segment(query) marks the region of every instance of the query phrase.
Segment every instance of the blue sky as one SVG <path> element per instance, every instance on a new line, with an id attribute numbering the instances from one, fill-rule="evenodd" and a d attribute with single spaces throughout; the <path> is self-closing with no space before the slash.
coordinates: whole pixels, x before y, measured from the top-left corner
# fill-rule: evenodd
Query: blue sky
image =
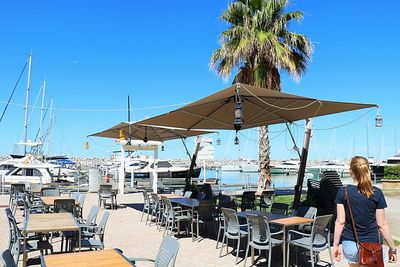
<path id="1" fill-rule="evenodd" d="M 229 86 L 231 81 L 225 82 L 209 69 L 208 65 L 211 54 L 218 46 L 218 36 L 227 26 L 218 19 L 229 1 L 95 1 L 8 1 L 0 3 L 0 110 L 2 111 L 16 81 L 29 52 L 34 53 L 30 103 L 34 104 L 43 79 L 47 78 L 46 105 L 53 97 L 56 117 L 49 154 L 65 154 L 77 156 L 109 156 L 111 151 L 119 149 L 111 140 L 91 137 L 86 139 L 88 134 L 103 130 L 127 119 L 126 110 L 127 94 L 131 96 L 134 120 L 166 112 L 176 107 L 155 107 L 186 103 L 193 101 Z M 314 124 L 315 129 L 332 128 L 336 130 L 314 130 L 309 159 L 343 159 L 355 154 L 367 155 L 367 146 L 370 156 L 385 158 L 394 154 L 396 149 L 400 147 L 400 131 L 398 113 L 399 85 L 398 81 L 400 56 L 398 52 L 399 42 L 397 12 L 400 5 L 397 1 L 386 1 L 385 5 L 372 1 L 297 1 L 291 1 L 290 10 L 302 10 L 306 16 L 301 23 L 291 25 L 292 29 L 308 35 L 313 42 L 315 50 L 307 72 L 300 82 L 296 82 L 286 75 L 282 75 L 282 91 L 321 99 L 379 104 L 384 120 L 384 128 L 374 128 L 375 109 L 363 116 L 369 110 L 364 110 L 315 119 Z M 12 153 L 16 142 L 22 138 L 23 128 L 26 79 L 25 73 L 4 117 L 0 124 L 1 154 Z M 230 140 L 231 132 L 221 132 L 222 144 L 215 147 L 217 158 L 257 157 L 257 131 L 253 129 L 240 134 L 240 149 Z M 293 146 L 283 124 L 271 127 L 272 159 L 294 158 L 296 154 L 291 150 Z M 185 152 L 180 142 L 167 142 L 165 151 L 159 156 L 185 158 Z M 28 138 L 33 138 L 39 126 L 39 109 L 33 109 Z M 302 146 L 304 122 L 299 122 L 292 127 L 298 146 Z M 87 139 L 91 148 L 85 151 L 82 146 Z M 360 117 L 357 121 L 343 127 L 337 127 Z M 194 140 L 188 140 L 189 149 L 193 148 Z"/>

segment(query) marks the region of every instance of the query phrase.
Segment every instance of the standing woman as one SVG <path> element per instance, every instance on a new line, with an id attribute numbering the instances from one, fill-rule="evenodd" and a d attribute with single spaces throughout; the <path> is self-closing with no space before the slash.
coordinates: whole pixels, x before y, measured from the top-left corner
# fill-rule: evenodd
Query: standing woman
<path id="1" fill-rule="evenodd" d="M 378 228 L 389 247 L 389 262 L 394 263 L 397 261 L 397 252 L 386 221 L 384 210 L 387 206 L 384 196 L 381 190 L 372 186 L 372 183 L 367 159 L 361 156 L 357 156 L 352 158 L 350 165 L 350 174 L 353 179 L 353 185 L 348 185 L 347 189 L 356 228 L 360 242 L 380 242 Z M 348 208 L 345 198 L 345 187 L 339 189 L 336 197 L 337 209 L 337 218 L 335 224 L 333 251 L 334 256 L 337 261 L 341 261 L 344 256 L 351 267 L 358 266 L 358 249 Z M 343 256 L 342 255 L 342 251 L 339 245 L 341 237 L 342 241 Z"/>

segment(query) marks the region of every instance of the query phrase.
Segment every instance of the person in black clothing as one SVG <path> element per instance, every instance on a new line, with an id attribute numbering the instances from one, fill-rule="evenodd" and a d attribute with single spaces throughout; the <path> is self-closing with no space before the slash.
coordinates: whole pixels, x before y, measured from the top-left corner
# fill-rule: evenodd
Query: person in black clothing
<path id="1" fill-rule="evenodd" d="M 389 262 L 394 263 L 397 261 L 397 251 L 390 233 L 386 220 L 384 210 L 387 206 L 383 193 L 379 188 L 373 187 L 369 169 L 368 160 L 363 157 L 357 156 L 351 159 L 350 168 L 350 173 L 353 179 L 353 185 L 347 185 L 348 196 L 351 202 L 351 207 L 358 235 L 361 242 L 380 242 L 380 238 L 379 231 L 389 247 Z M 351 267 L 358 266 L 358 249 L 347 204 L 345 198 L 345 187 L 339 189 L 336 197 L 337 209 L 337 218 L 335 224 L 333 251 L 334 256 L 337 261 L 342 261 L 343 255 Z M 342 238 L 342 249 L 338 246 Z"/>

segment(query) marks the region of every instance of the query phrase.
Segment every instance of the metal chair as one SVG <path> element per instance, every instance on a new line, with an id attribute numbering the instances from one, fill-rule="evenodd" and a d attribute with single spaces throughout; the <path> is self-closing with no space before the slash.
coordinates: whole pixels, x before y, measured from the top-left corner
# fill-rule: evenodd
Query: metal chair
<path id="1" fill-rule="evenodd" d="M 296 210 L 292 210 L 292 215 L 297 216 L 313 219 L 315 219 L 317 215 L 317 208 L 313 207 L 305 206 L 299 206 Z M 302 232 L 311 232 L 312 224 L 313 223 L 305 223 L 298 226 L 298 230 Z"/>
<path id="2" fill-rule="evenodd" d="M 285 203 L 280 203 L 274 202 L 271 206 L 271 213 L 279 214 L 284 215 L 288 215 L 289 205 Z"/>
<path id="3" fill-rule="evenodd" d="M 109 211 L 105 211 L 99 223 L 95 232 L 94 233 L 90 232 L 82 231 L 81 235 L 85 238 L 89 238 L 87 239 L 82 239 L 81 242 L 81 247 L 84 248 L 95 249 L 99 249 L 103 250 L 104 248 L 104 239 L 105 229 L 110 213 Z M 95 236 L 99 237 L 97 238 L 99 239 L 94 239 Z"/>
<path id="4" fill-rule="evenodd" d="M 175 189 L 174 192 L 175 196 L 176 195 L 182 196 L 183 194 L 183 190 L 181 189 Z"/>
<path id="5" fill-rule="evenodd" d="M 203 230 L 207 228 L 204 227 L 207 222 L 211 222 L 214 223 L 213 227 L 214 225 L 215 227 L 215 220 L 216 200 L 214 199 L 208 199 L 210 200 L 206 200 L 200 201 L 199 205 L 193 215 L 193 219 L 196 224 L 196 233 L 197 239 L 199 236 L 199 225 L 202 224 L 203 226 Z"/>
<path id="6" fill-rule="evenodd" d="M 318 216 L 315 220 L 310 234 L 305 233 L 293 230 L 289 230 L 288 234 L 287 245 L 287 266 L 289 266 L 289 261 L 290 245 L 297 246 L 310 250 L 311 262 L 312 267 L 314 267 L 315 258 L 314 257 L 314 252 L 319 252 L 328 249 L 330 258 L 330 264 L 334 267 L 334 263 L 331 250 L 330 239 L 330 226 L 333 216 L 331 213 L 330 215 Z"/>
<path id="7" fill-rule="evenodd" d="M 78 200 L 79 205 L 77 205 L 77 217 L 78 217 L 82 218 L 83 214 L 83 209 L 86 198 L 86 194 L 80 194 Z"/>
<path id="8" fill-rule="evenodd" d="M 141 258 L 129 258 L 129 261 L 134 265 L 139 261 L 147 261 L 154 262 L 154 266 L 157 267 L 174 267 L 179 248 L 180 246 L 178 240 L 172 237 L 164 237 L 161 244 L 158 252 L 154 260 L 153 259 Z"/>
<path id="9" fill-rule="evenodd" d="M 1 260 L 2 266 L 7 267 L 17 267 L 17 264 L 16 264 L 12 255 L 10 249 L 7 249 L 3 251 L 0 258 Z"/>
<path id="10" fill-rule="evenodd" d="M 283 232 L 282 231 L 271 233 L 268 220 L 266 217 L 259 215 L 250 215 L 250 214 L 246 216 L 249 225 L 250 233 L 248 236 L 248 244 L 246 250 L 245 258 L 244 262 L 244 266 L 246 266 L 249 248 L 251 247 L 255 249 L 262 250 L 268 250 L 268 266 L 271 266 L 271 262 L 272 250 L 273 246 L 282 245 L 283 241 L 272 237 Z"/>
<path id="11" fill-rule="evenodd" d="M 275 193 L 273 190 L 264 190 L 266 191 L 262 191 L 259 206 L 260 206 L 260 210 L 264 209 L 265 210 L 271 206 L 274 201 Z"/>
<path id="12" fill-rule="evenodd" d="M 86 219 L 82 219 L 78 220 L 78 224 L 79 223 L 81 228 L 86 228 L 93 227 L 97 224 L 95 224 L 96 218 L 98 214 L 99 210 L 99 207 L 97 206 L 92 206 Z"/>
<path id="13" fill-rule="evenodd" d="M 170 235 L 172 235 L 172 233 L 175 228 L 175 224 L 177 224 L 177 228 L 178 234 L 180 231 L 180 223 L 182 222 L 186 222 L 189 224 L 192 220 L 191 213 L 190 215 L 190 210 L 174 209 L 170 200 L 166 198 L 163 198 L 163 202 L 165 203 L 166 215 L 166 220 L 165 224 L 166 224 L 164 232 L 164 235 L 170 231 Z"/>
<path id="14" fill-rule="evenodd" d="M 244 211 L 248 209 L 253 210 L 255 209 L 255 195 L 256 191 L 244 191 L 242 196 L 241 199 L 241 203 L 240 208 L 241 206 L 241 211 Z"/>
<path id="15" fill-rule="evenodd" d="M 112 189 L 112 185 L 106 184 L 104 185 L 100 185 L 99 191 L 98 192 L 99 198 L 99 202 L 98 206 L 101 207 L 102 202 L 103 203 L 105 208 L 107 205 L 107 201 L 109 198 L 110 202 L 111 209 L 114 209 L 114 201 Z"/>
<path id="16" fill-rule="evenodd" d="M 220 258 L 222 255 L 222 251 L 224 246 L 225 240 L 226 238 L 227 251 L 228 253 L 228 247 L 229 239 L 237 240 L 236 257 L 236 265 L 238 262 L 238 258 L 241 238 L 247 235 L 248 233 L 248 228 L 247 224 L 245 225 L 240 225 L 239 222 L 237 215 L 235 210 L 226 208 L 221 208 L 225 223 L 225 229 L 222 241 L 222 245 L 220 251 Z"/>
<path id="17" fill-rule="evenodd" d="M 231 197 L 227 195 L 220 195 L 218 199 L 218 208 L 217 213 L 219 225 L 217 235 L 217 241 L 216 248 L 218 248 L 220 237 L 221 232 L 223 232 L 224 234 L 225 229 L 226 221 L 225 223 L 224 217 L 222 214 L 221 208 L 228 208 L 232 209 L 236 211 L 237 209 L 235 201 L 231 199 Z"/>
<path id="18" fill-rule="evenodd" d="M 148 191 L 143 191 L 143 198 L 144 198 L 142 214 L 141 218 L 141 222 L 145 213 L 147 214 L 146 223 L 146 225 L 149 218 L 150 212 L 151 209 L 152 211 L 153 202 L 150 198 L 147 192 Z"/>

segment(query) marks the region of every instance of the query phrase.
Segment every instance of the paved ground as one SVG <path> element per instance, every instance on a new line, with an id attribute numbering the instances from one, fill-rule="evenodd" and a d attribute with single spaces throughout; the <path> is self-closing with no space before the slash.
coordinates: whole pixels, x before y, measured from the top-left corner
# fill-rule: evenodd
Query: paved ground
<path id="1" fill-rule="evenodd" d="M 139 210 L 143 201 L 142 194 L 130 194 L 117 197 L 121 208 L 112 211 L 106 228 L 105 245 L 108 248 L 119 248 L 123 250 L 125 255 L 130 256 L 154 258 L 163 237 L 163 233 L 157 230 L 154 225 L 150 227 L 143 222 L 140 222 L 141 213 Z M 215 248 L 216 244 L 215 240 L 206 238 L 199 242 L 192 242 L 190 237 L 179 238 L 180 248 L 176 264 L 177 267 L 214 266 L 235 266 L 235 257 L 230 254 L 220 258 L 219 255 L 219 249 Z M 394 235 L 400 236 L 398 224 L 400 219 L 399 212 L 400 198 L 396 197 L 387 197 L 389 206 L 387 213 L 388 220 Z M 8 224 L 6 220 L 3 206 L 0 211 L 0 250 L 5 249 L 8 245 Z M 97 194 L 88 194 L 84 208 L 84 215 L 88 212 L 91 206 L 97 204 Z M 282 257 L 280 252 L 276 249 L 272 266 L 281 266 Z M 0 206 L 8 204 L 8 196 L 0 196 Z M 59 240 L 55 239 L 55 251 L 59 251 Z M 329 260 L 328 253 L 322 253 L 321 258 L 325 260 Z M 263 261 L 256 266 L 266 266 L 266 263 Z M 101 209 L 98 219 L 102 216 L 104 209 Z M 335 266 L 347 266 L 347 264 L 340 263 Z M 19 212 L 17 215 L 19 219 L 22 219 Z M 237 266 L 244 266 L 242 262 Z M 144 264 L 139 266 L 152 266 Z M 390 266 L 400 266 L 392 264 Z"/>

